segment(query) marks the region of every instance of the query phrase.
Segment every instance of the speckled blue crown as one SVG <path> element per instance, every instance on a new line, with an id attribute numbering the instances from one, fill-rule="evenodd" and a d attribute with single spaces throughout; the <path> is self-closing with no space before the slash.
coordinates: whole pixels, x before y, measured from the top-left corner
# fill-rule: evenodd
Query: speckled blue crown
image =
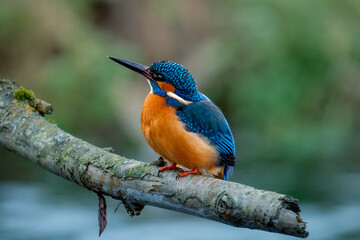
<path id="1" fill-rule="evenodd" d="M 150 70 L 155 73 L 159 76 L 159 81 L 163 81 L 169 83 L 173 85 L 177 91 L 176 92 L 179 96 L 192 101 L 196 101 L 202 99 L 201 95 L 197 92 L 197 86 L 195 80 L 189 71 L 181 65 L 177 63 L 169 61 L 159 61 L 154 63 L 150 66 Z"/>

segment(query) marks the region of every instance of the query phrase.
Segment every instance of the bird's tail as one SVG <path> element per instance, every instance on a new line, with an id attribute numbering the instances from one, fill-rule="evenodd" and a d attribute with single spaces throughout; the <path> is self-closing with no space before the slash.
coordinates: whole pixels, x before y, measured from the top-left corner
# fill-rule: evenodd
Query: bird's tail
<path id="1" fill-rule="evenodd" d="M 227 181 L 228 180 L 231 175 L 232 177 L 233 172 L 233 168 L 232 166 L 224 165 L 223 175 L 223 179 Z"/>

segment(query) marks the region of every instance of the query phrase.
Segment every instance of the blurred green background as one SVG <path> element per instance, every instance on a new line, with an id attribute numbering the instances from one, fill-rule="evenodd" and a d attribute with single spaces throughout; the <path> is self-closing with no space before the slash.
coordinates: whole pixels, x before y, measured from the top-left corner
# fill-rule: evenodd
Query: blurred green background
<path id="1" fill-rule="evenodd" d="M 106 56 L 111 55 L 148 65 L 155 61 L 167 59 L 180 63 L 191 71 L 198 83 L 199 89 L 215 102 L 223 111 L 229 122 L 235 138 L 237 162 L 232 180 L 260 188 L 292 195 L 304 203 L 326 206 L 360 202 L 360 1 L 281 1 L 239 1 L 235 0 L 217 1 L 169 1 L 165 0 L 145 1 L 92 1 L 2 0 L 0 4 L 0 77 L 15 80 L 17 85 L 33 90 L 38 97 L 52 103 L 55 110 L 49 118 L 54 119 L 59 127 L 72 134 L 98 146 L 113 147 L 118 154 L 143 161 L 151 161 L 157 157 L 147 145 L 140 131 L 140 114 L 143 101 L 150 88 L 142 77 L 108 60 Z M 74 196 L 82 189 L 48 173 L 0 147 L 0 182 L 48 183 Z"/>

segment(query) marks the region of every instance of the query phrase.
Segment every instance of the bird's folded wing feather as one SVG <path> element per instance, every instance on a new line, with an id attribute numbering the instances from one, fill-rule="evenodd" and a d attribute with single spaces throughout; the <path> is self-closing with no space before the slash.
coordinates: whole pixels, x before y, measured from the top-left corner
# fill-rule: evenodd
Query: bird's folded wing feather
<path id="1" fill-rule="evenodd" d="M 197 133 L 209 140 L 209 142 L 217 147 L 220 155 L 220 164 L 222 165 L 235 166 L 235 146 L 233 137 L 229 126 L 223 114 L 219 108 L 204 95 L 204 99 L 181 107 L 177 109 L 177 114 L 180 119 L 185 125 L 187 130 L 192 132 Z"/>

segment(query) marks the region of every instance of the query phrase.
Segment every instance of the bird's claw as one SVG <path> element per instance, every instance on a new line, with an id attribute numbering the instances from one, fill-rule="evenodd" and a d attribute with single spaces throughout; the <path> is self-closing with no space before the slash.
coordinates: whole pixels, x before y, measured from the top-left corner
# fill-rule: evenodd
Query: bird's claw
<path id="1" fill-rule="evenodd" d="M 177 180 L 181 177 L 185 177 L 185 176 L 193 174 L 197 174 L 201 175 L 201 174 L 198 169 L 192 169 L 194 170 L 186 171 L 185 171 L 176 176 L 176 180 Z"/>
<path id="2" fill-rule="evenodd" d="M 160 175 L 160 173 L 164 171 L 176 169 L 176 170 L 185 171 L 181 168 L 176 166 L 176 164 L 171 164 L 173 165 L 162 167 L 163 168 L 159 168 L 158 173 L 158 178 Z"/>

